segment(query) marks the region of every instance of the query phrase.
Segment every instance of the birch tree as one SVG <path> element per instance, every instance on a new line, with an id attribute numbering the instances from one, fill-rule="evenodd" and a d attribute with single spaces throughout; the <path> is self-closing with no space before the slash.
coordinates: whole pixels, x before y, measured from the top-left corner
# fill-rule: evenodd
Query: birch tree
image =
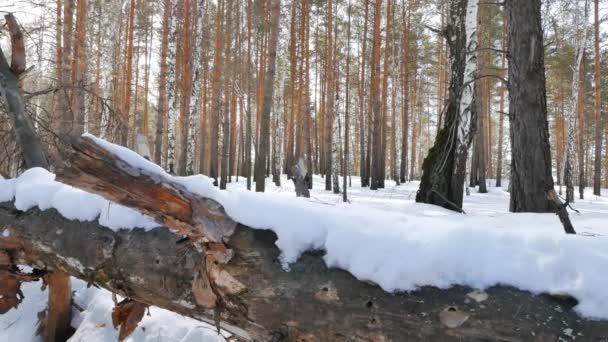
<path id="1" fill-rule="evenodd" d="M 575 61 L 573 67 L 573 71 L 571 91 L 571 96 L 566 106 L 565 115 L 567 137 L 566 154 L 564 170 L 564 183 L 566 186 L 566 199 L 569 203 L 574 201 L 574 186 L 573 182 L 574 174 L 575 147 L 576 133 L 576 114 L 580 95 L 579 88 L 581 81 L 580 69 L 583 61 L 584 51 L 586 47 L 587 39 L 588 0 L 584 0 L 584 8 L 582 14 L 577 2 L 574 2 L 576 7 L 574 10 L 576 34 L 575 44 Z"/>
<path id="2" fill-rule="evenodd" d="M 463 189 L 466 170 L 466 161 L 470 144 L 475 132 L 475 119 L 476 113 L 473 101 L 474 87 L 477 71 L 476 51 L 477 47 L 477 23 L 479 0 L 459 0 L 450 2 L 449 22 L 445 32 L 450 52 L 451 77 L 450 84 L 449 103 L 446 109 L 445 125 L 438 134 L 435 142 L 423 164 L 423 173 L 419 190 L 415 201 L 439 205 L 455 211 L 462 211 Z"/>

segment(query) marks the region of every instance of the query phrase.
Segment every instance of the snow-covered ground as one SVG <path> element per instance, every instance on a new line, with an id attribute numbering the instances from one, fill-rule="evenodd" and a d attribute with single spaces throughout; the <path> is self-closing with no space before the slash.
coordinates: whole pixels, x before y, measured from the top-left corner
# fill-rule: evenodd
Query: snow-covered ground
<path id="1" fill-rule="evenodd" d="M 85 282 L 72 277 L 72 289 L 74 293 L 74 303 L 84 310 L 83 312 L 73 309 L 72 326 L 76 327 L 76 331 L 69 341 L 76 342 L 118 342 L 118 331 L 113 328 L 112 324 L 111 315 L 113 304 L 110 292 L 92 287 L 87 288 Z M 162 309 L 151 307 L 149 315 L 145 315 L 135 331 L 126 341 L 156 342 L 160 341 L 183 342 L 215 342 L 226 341 L 223 337 L 217 334 L 215 328 L 207 324 Z M 43 340 L 35 334 L 38 320 L 38 313 L 46 308 L 47 298 L 47 291 L 41 291 L 41 282 L 36 283 L 23 283 L 22 288 L 25 298 L 17 309 L 13 309 L 0 317 L 0 341 L 31 342 Z"/>
<path id="2" fill-rule="evenodd" d="M 479 194 L 474 188 L 465 199 L 466 216 L 434 206 L 415 203 L 416 181 L 396 187 L 392 181 L 387 181 L 385 189 L 374 191 L 360 188 L 358 177 L 352 177 L 353 186 L 349 190 L 349 203 L 343 203 L 340 195 L 325 191 L 323 178 L 314 176 L 314 188 L 310 199 L 296 198 L 292 182 L 283 177 L 281 187 L 277 187 L 268 179 L 265 193 L 246 192 L 244 178 L 230 184 L 225 192 L 212 186 L 208 178 L 201 175 L 174 179 L 198 194 L 216 199 L 235 220 L 252 228 L 271 229 L 278 234 L 277 246 L 281 249 L 283 265 L 287 269 L 305 250 L 320 249 L 325 251 L 325 261 L 329 266 L 345 269 L 358 278 L 375 282 L 387 291 L 409 291 L 425 285 L 446 288 L 457 284 L 480 288 L 502 284 L 537 293 L 567 293 L 579 299 L 576 311 L 585 318 L 608 319 L 608 274 L 608 191 L 604 190 L 602 197 L 593 196 L 588 188 L 585 200 L 577 200 L 574 206 L 580 213 L 570 213 L 578 235 L 565 235 L 556 214 L 514 214 L 508 212 L 509 194 L 503 189 L 490 186 L 488 194 Z M 103 224 L 116 228 L 144 224 L 149 230 L 155 224 L 126 208 L 108 202 L 96 196 L 54 182 L 52 175 L 38 169 L 28 171 L 17 180 L 0 180 L 0 202 L 13 197 L 21 210 L 37 205 L 43 208 L 55 207 L 66 216 L 74 219 L 91 220 L 102 214 Z M 112 304 L 109 293 L 101 290 L 87 289 L 80 282 L 76 282 L 76 301 L 85 311 L 76 316 L 74 323 L 79 326 L 73 341 L 115 340 L 117 334 L 111 326 L 110 315 Z M 152 309 L 150 317 L 146 316 L 131 341 L 161 340 L 166 341 L 186 341 L 206 336 L 205 341 L 221 340 L 210 326 L 158 309 Z M 37 284 L 24 284 L 26 299 L 18 309 L 0 317 L 0 340 L 31 340 L 37 312 L 45 307 L 45 294 L 41 293 Z M 163 173 L 158 167 L 134 155 L 131 151 L 113 145 L 108 147 L 146 172 Z M 47 189 L 33 193 L 29 185 L 35 182 L 37 189 Z M 82 210 L 84 202 L 91 210 Z M 71 210 L 76 204 L 80 210 Z"/>

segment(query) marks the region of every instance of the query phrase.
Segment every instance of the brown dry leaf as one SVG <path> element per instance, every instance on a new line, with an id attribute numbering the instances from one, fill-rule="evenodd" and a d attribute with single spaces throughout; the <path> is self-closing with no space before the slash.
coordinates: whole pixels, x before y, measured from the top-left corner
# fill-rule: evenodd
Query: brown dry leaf
<path id="1" fill-rule="evenodd" d="M 124 299 L 113 308 L 112 315 L 112 322 L 115 329 L 120 327 L 119 334 L 119 341 L 122 341 L 126 338 L 131 335 L 136 328 L 138 324 L 142 319 L 146 309 L 147 305 L 141 303 L 130 299 Z"/>

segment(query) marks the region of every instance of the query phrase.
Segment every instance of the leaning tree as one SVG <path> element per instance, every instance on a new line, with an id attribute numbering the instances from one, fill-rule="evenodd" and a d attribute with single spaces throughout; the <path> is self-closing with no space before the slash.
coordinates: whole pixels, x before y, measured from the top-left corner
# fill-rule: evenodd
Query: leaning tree
<path id="1" fill-rule="evenodd" d="M 461 211 L 463 198 L 463 186 L 466 170 L 466 162 L 470 144 L 475 132 L 476 112 L 473 101 L 477 67 L 476 57 L 477 43 L 477 17 L 479 0 L 457 0 L 450 3 L 449 23 L 443 32 L 447 41 L 450 51 L 450 58 L 451 72 L 448 103 L 445 112 L 445 127 L 439 131 L 435 142 L 423 164 L 423 173 L 419 189 L 415 201 L 439 205 L 452 210 Z"/>

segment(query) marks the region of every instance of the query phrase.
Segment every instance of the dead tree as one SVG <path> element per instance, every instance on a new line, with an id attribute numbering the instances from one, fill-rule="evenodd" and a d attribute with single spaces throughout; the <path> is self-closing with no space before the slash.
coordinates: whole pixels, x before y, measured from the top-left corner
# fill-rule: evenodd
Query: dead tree
<path id="1" fill-rule="evenodd" d="M 309 173 L 307 171 L 303 158 L 300 158 L 296 165 L 292 166 L 290 174 L 295 186 L 296 196 L 299 197 L 303 197 L 310 198 L 309 186 L 311 181 Z"/>
<path id="2" fill-rule="evenodd" d="M 13 124 L 13 128 L 17 142 L 21 149 L 26 168 L 39 167 L 49 169 L 49 163 L 39 138 L 29 117 L 25 112 L 24 102 L 19 85 L 19 77 L 26 69 L 26 59 L 23 34 L 13 15 L 8 13 L 5 17 L 11 38 L 12 57 L 10 67 L 1 49 L 0 50 L 0 90 Z M 69 276 L 59 269 L 58 271 L 49 273 L 46 279 L 49 286 L 48 309 L 43 325 L 43 335 L 48 341 L 63 340 L 69 338 L 71 315 L 71 288 Z M 8 262 L 3 262 L 4 265 L 0 266 L 0 270 L 2 274 L 2 284 L 10 283 L 12 288 L 19 290 L 18 280 L 23 276 L 14 272 L 14 267 L 10 266 Z"/>

